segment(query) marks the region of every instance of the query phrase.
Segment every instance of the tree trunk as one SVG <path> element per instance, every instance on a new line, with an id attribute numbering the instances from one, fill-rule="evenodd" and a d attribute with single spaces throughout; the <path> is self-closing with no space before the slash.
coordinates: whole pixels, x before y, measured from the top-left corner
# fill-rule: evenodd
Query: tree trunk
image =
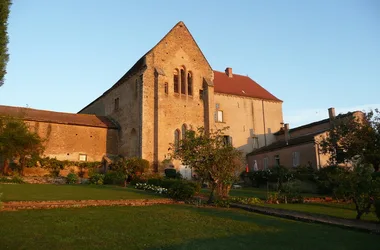
<path id="1" fill-rule="evenodd" d="M 360 219 L 364 212 L 360 210 L 358 205 L 355 199 L 353 200 L 354 202 L 357 213 L 356 218 L 358 220 L 360 220 Z"/>
<path id="2" fill-rule="evenodd" d="M 6 175 L 8 174 L 9 168 L 9 163 L 7 159 L 5 159 L 3 163 L 4 164 L 3 167 L 3 174 Z"/>

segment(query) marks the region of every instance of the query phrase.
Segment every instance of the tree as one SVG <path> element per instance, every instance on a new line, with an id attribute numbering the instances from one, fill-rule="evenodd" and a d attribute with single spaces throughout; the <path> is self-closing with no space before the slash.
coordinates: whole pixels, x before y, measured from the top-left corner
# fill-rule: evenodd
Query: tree
<path id="1" fill-rule="evenodd" d="M 228 196 L 229 190 L 234 181 L 237 180 L 239 175 L 243 168 L 243 161 L 242 152 L 236 149 L 229 143 L 225 140 L 224 133 L 228 128 L 219 129 L 208 133 L 201 127 L 196 131 L 187 131 L 185 137 L 176 145 L 171 143 L 170 154 L 173 158 L 181 161 L 183 165 L 188 165 L 197 175 L 201 183 L 208 182 L 211 184 L 212 193 L 211 191 L 209 202 L 213 200 L 214 196 L 220 197 L 224 197 Z"/>
<path id="2" fill-rule="evenodd" d="M 4 78 L 6 73 L 6 66 L 9 59 L 9 56 L 7 46 L 8 42 L 7 25 L 10 10 L 11 0 L 0 0 L 0 86 L 2 86 L 4 82 Z"/>
<path id="3" fill-rule="evenodd" d="M 22 120 L 14 118 L 8 117 L 0 117 L 0 155 L 4 158 L 4 162 L 3 173 L 6 174 L 8 170 L 8 165 L 9 161 L 15 158 L 19 159 L 19 163 L 21 170 L 21 174 L 22 174 L 28 158 L 34 158 L 42 154 L 44 149 L 41 138 L 35 133 L 30 131 L 27 126 Z"/>
<path id="4" fill-rule="evenodd" d="M 361 159 L 362 163 L 371 164 L 378 172 L 380 165 L 380 112 L 376 109 L 367 113 L 363 113 L 363 116 L 357 115 L 350 113 L 344 116 L 337 117 L 333 120 L 331 128 L 328 132 L 327 136 L 323 137 L 319 144 L 322 153 L 330 155 L 330 165 L 336 165 L 345 162 L 349 162 L 355 159 Z"/>
<path id="5" fill-rule="evenodd" d="M 354 202 L 356 208 L 357 214 L 356 219 L 360 219 L 364 213 L 369 213 L 370 209 L 374 202 L 380 198 L 380 178 L 374 178 L 372 174 L 373 174 L 373 168 L 371 165 L 358 162 L 354 164 L 352 171 L 345 171 L 340 174 L 338 178 L 338 185 L 334 189 L 334 193 L 340 198 L 350 201 Z"/>

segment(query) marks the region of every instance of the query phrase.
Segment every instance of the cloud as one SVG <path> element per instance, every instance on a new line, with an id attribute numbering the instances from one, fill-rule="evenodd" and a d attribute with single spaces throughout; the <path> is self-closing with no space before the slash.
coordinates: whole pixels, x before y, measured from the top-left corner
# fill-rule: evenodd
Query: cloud
<path id="1" fill-rule="evenodd" d="M 284 114 L 284 122 L 289 124 L 291 129 L 292 128 L 300 126 L 313 122 L 328 118 L 328 108 L 317 108 L 315 109 L 302 109 L 292 110 L 286 114 Z M 336 107 L 335 110 L 336 115 L 353 111 L 368 111 L 376 108 L 380 109 L 380 104 L 366 104 L 362 105 L 347 107 Z"/>

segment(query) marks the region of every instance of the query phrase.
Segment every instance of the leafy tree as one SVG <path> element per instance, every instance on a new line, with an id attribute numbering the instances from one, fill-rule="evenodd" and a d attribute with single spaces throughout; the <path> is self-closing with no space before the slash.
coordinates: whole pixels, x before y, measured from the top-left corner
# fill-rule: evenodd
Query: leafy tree
<path id="1" fill-rule="evenodd" d="M 110 169 L 125 176 L 124 186 L 128 185 L 127 184 L 127 180 L 131 180 L 140 175 L 146 170 L 149 168 L 149 161 L 137 157 L 133 157 L 128 159 L 125 159 L 121 157 L 111 164 Z"/>
<path id="2" fill-rule="evenodd" d="M 323 137 L 319 144 L 322 152 L 330 155 L 330 165 L 336 165 L 345 162 L 349 162 L 354 159 L 360 159 L 364 163 L 372 164 L 376 171 L 378 171 L 380 166 L 380 112 L 376 109 L 367 113 L 363 113 L 363 116 L 356 116 L 352 113 L 345 116 L 336 117 L 333 121 L 327 136 Z"/>
<path id="3" fill-rule="evenodd" d="M 7 25 L 8 18 L 10 10 L 11 0 L 0 0 L 0 86 L 2 86 L 4 82 L 4 78 L 6 73 L 6 67 L 9 57 L 7 46 L 8 42 Z"/>
<path id="4" fill-rule="evenodd" d="M 334 189 L 335 194 L 340 198 L 354 202 L 356 208 L 357 214 L 356 219 L 360 219 L 364 213 L 369 213 L 371 207 L 374 203 L 375 200 L 379 200 L 380 196 L 380 178 L 373 178 L 372 174 L 373 172 L 373 168 L 370 164 L 355 163 L 352 171 L 348 171 L 342 172 L 338 178 L 338 185 Z"/>
<path id="5" fill-rule="evenodd" d="M 195 171 L 201 183 L 208 182 L 211 184 L 212 192 L 211 191 L 209 202 L 213 200 L 215 195 L 218 197 L 227 197 L 231 186 L 238 177 L 243 167 L 243 163 L 242 152 L 236 149 L 224 140 L 224 131 L 228 129 L 228 127 L 207 133 L 201 126 L 197 132 L 193 131 L 187 131 L 185 138 L 182 138 L 178 145 L 171 144 L 170 151 L 170 155 L 175 159 L 179 160 L 185 165 L 187 165 Z"/>
<path id="6" fill-rule="evenodd" d="M 25 123 L 21 120 L 15 118 L 5 117 L 0 117 L 0 154 L 4 159 L 4 164 L 3 173 L 7 174 L 8 168 L 8 164 L 11 159 L 18 158 L 21 169 L 21 175 L 23 172 L 23 170 L 26 165 L 29 158 L 34 158 L 39 155 L 42 154 L 44 149 L 42 143 L 42 139 L 35 133 L 30 131 Z"/>

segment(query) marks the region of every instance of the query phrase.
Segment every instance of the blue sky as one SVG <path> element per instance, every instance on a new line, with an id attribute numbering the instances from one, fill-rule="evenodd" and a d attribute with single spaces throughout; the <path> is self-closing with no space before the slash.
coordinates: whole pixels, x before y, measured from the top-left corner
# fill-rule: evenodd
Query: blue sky
<path id="1" fill-rule="evenodd" d="M 283 101 L 284 120 L 292 127 L 328 117 L 328 107 L 335 107 L 337 113 L 380 107 L 380 0 L 315 0 L 229 1 L 215 0 L 169 1 L 141 0 L 137 1 L 115 0 L 106 1 L 94 0 L 68 0 L 62 1 L 40 0 L 14 1 L 11 11 L 8 30 L 10 41 L 9 45 L 10 59 L 5 84 L 0 89 L 0 104 L 68 112 L 77 112 L 109 88 L 145 53 L 150 49 L 179 21 L 184 21 L 211 65 L 216 70 L 222 71 L 227 67 L 232 67 L 235 73 L 249 76 Z"/>

